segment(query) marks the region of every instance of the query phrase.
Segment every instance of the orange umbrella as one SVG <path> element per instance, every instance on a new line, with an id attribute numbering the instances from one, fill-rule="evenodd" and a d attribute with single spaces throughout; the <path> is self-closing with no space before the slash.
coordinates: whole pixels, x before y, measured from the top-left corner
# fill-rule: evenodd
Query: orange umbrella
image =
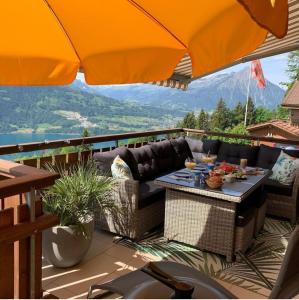
<path id="1" fill-rule="evenodd" d="M 88 84 L 104 84 L 146 82 L 164 80 L 171 76 L 175 67 L 187 52 L 191 57 L 194 77 L 212 71 L 237 59 L 251 52 L 263 43 L 268 31 L 281 38 L 287 33 L 288 7 L 287 0 L 224 0 L 218 1 L 188 0 L 182 1 L 174 0 L 40 0 L 1 0 L 0 7 L 1 38 L 0 43 L 0 85 L 56 85 L 72 83 L 80 67 Z"/>

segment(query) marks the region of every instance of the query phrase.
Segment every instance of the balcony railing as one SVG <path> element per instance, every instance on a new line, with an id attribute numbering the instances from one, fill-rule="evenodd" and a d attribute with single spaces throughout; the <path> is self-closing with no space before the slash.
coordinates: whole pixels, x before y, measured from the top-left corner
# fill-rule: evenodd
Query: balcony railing
<path id="1" fill-rule="evenodd" d="M 0 155 L 23 153 L 34 151 L 47 150 L 73 146 L 81 146 L 104 142 L 114 142 L 108 147 L 86 150 L 82 146 L 78 152 L 62 154 L 55 154 L 41 157 L 26 159 L 16 162 L 0 160 L 0 279 L 0 298 L 37 298 L 41 297 L 41 231 L 58 223 L 57 217 L 43 214 L 41 201 L 38 199 L 36 191 L 54 184 L 57 174 L 46 172 L 43 168 L 47 163 L 54 164 L 61 163 L 67 166 L 74 164 L 86 159 L 96 152 L 103 151 L 108 151 L 120 145 L 124 145 L 128 147 L 139 147 L 147 143 L 147 141 L 141 142 L 128 143 L 130 139 L 149 137 L 160 139 L 185 135 L 196 135 L 201 137 L 244 140 L 252 144 L 271 143 L 294 145 L 299 146 L 299 140 L 289 140 L 257 136 L 248 136 L 218 132 L 212 132 L 195 129 L 177 128 L 170 129 L 89 137 L 29 143 L 24 144 L 0 146 Z"/>
<path id="2" fill-rule="evenodd" d="M 17 161 L 22 164 L 38 168 L 42 168 L 47 164 L 52 164 L 61 163 L 67 165 L 71 165 L 87 158 L 95 152 L 103 151 L 108 151 L 122 145 L 129 147 L 140 147 L 148 142 L 142 142 L 128 143 L 129 139 L 135 139 L 147 137 L 156 137 L 160 139 L 182 135 L 192 135 L 211 138 L 216 138 L 242 140 L 246 141 L 252 144 L 269 143 L 292 145 L 299 146 L 299 140 L 289 140 L 278 138 L 235 134 L 219 132 L 214 132 L 196 129 L 178 128 L 171 129 L 148 131 L 96 136 L 63 140 L 58 140 L 10 145 L 0 146 L 0 155 L 15 154 L 23 153 L 35 151 L 55 149 L 73 146 L 81 146 L 105 142 L 111 142 L 112 146 L 63 154 L 43 155 L 42 157 L 38 157 Z"/>
<path id="3" fill-rule="evenodd" d="M 47 214 L 43 214 L 42 207 L 42 203 L 37 194 L 37 190 L 53 185 L 58 175 L 42 170 L 4 160 L 0 160 L 0 266 L 0 298 L 41 298 L 42 294 L 41 278 L 42 256 L 42 231 L 57 224 L 58 220 L 55 216 Z"/>

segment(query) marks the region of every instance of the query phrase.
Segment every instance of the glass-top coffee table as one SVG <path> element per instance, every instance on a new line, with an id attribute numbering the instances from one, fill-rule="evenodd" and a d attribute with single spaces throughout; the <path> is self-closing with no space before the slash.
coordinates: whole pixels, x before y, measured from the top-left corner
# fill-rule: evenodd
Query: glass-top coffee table
<path id="1" fill-rule="evenodd" d="M 257 175 L 248 175 L 246 180 L 238 181 L 231 183 L 224 183 L 220 189 L 212 189 L 205 185 L 201 185 L 192 178 L 185 178 L 177 177 L 175 172 L 169 174 L 156 179 L 155 184 L 166 188 L 165 219 L 164 236 L 169 240 L 174 240 L 195 246 L 201 249 L 225 255 L 228 261 L 232 261 L 234 254 L 234 240 L 237 204 L 240 203 L 250 195 L 267 180 L 270 174 L 269 170 L 263 170 L 263 172 Z M 188 172 L 187 168 L 180 171 Z"/>

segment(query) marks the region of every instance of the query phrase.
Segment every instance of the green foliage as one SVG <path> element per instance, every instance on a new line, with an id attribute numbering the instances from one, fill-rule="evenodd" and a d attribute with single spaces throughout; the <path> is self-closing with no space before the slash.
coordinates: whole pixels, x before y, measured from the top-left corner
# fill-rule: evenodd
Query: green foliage
<path id="1" fill-rule="evenodd" d="M 224 132 L 227 133 L 234 134 L 245 135 L 249 135 L 248 130 L 247 132 L 246 128 L 243 123 L 241 123 L 231 128 L 226 129 Z M 246 140 L 234 138 L 224 138 L 225 141 L 231 143 L 246 144 L 250 144 L 250 142 Z"/>
<path id="2" fill-rule="evenodd" d="M 106 211 L 115 209 L 114 203 L 111 197 L 111 192 L 114 186 L 114 180 L 110 177 L 102 176 L 98 176 L 97 167 L 91 159 L 85 164 L 80 163 L 67 171 L 61 167 L 54 167 L 50 165 L 48 167 L 49 170 L 60 174 L 60 178 L 56 180 L 55 184 L 43 193 L 42 197 L 44 205 L 44 209 L 48 212 L 52 213 L 58 217 L 62 226 L 78 225 L 82 231 L 82 224 L 98 209 L 104 212 Z"/>
<path id="3" fill-rule="evenodd" d="M 288 55 L 288 62 L 287 71 L 286 71 L 289 77 L 290 81 L 286 83 L 283 83 L 287 88 L 288 91 L 292 86 L 296 80 L 299 80 L 299 50 L 295 50 L 297 51 L 290 52 Z"/>
<path id="4" fill-rule="evenodd" d="M 251 97 L 248 98 L 247 115 L 247 120 L 246 125 L 248 126 L 250 125 L 255 124 L 255 120 L 256 116 L 255 106 L 253 102 Z"/>
<path id="5" fill-rule="evenodd" d="M 242 105 L 240 101 L 239 101 L 236 106 L 232 111 L 232 118 L 233 118 L 232 122 L 235 126 L 236 125 L 243 122 L 244 120 L 245 111 L 245 107 Z"/>
<path id="6" fill-rule="evenodd" d="M 197 127 L 195 113 L 193 112 L 188 112 L 185 116 L 183 120 L 177 124 L 177 127 L 180 127 L 194 129 Z"/>
<path id="7" fill-rule="evenodd" d="M 231 121 L 230 120 L 230 111 L 227 107 L 224 100 L 222 99 L 220 99 L 217 104 L 215 111 L 213 112 L 211 116 L 210 127 L 214 129 L 224 130 L 228 127 L 229 127 Z"/>
<path id="8" fill-rule="evenodd" d="M 210 118 L 209 114 L 202 109 L 201 110 L 199 114 L 198 113 L 197 122 L 197 128 L 200 129 L 205 130 L 209 130 L 209 124 Z"/>

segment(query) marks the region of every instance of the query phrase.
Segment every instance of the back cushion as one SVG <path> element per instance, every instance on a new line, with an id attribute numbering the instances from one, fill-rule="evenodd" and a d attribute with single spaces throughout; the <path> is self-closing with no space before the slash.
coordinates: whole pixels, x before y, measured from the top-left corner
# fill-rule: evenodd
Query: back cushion
<path id="1" fill-rule="evenodd" d="M 130 153 L 132 154 L 134 167 L 133 167 L 132 171 L 134 179 L 142 181 L 151 180 L 158 176 L 159 174 L 158 164 L 150 145 L 147 145 L 142 147 L 129 149 Z"/>
<path id="2" fill-rule="evenodd" d="M 265 146 L 267 145 L 261 145 L 260 148 L 257 161 L 257 166 L 266 169 L 272 169 L 272 168 L 276 162 L 278 157 L 279 157 L 281 150 L 280 148 Z"/>
<path id="3" fill-rule="evenodd" d="M 104 174 L 108 176 L 112 176 L 111 171 L 111 166 L 113 162 L 114 159 L 119 155 L 121 159 L 125 161 L 132 171 L 133 166 L 133 162 L 131 153 L 129 151 L 126 147 L 120 147 L 113 150 L 105 152 L 98 152 L 94 153 L 93 158 L 96 164 L 98 170 L 100 174 Z"/>
<path id="4" fill-rule="evenodd" d="M 259 147 L 257 146 L 251 146 L 247 145 L 237 144 L 222 142 L 217 156 L 217 161 L 221 162 L 224 161 L 234 164 L 240 164 L 240 159 L 243 158 L 248 160 L 247 162 L 248 166 L 256 166 L 258 153 L 259 151 Z"/>
<path id="5" fill-rule="evenodd" d="M 204 139 L 202 140 L 203 144 L 203 151 L 204 153 L 208 153 L 216 155 L 218 154 L 219 148 L 221 144 L 222 143 L 218 140 L 214 140 Z"/>
<path id="6" fill-rule="evenodd" d="M 175 152 L 175 156 L 174 167 L 175 169 L 179 169 L 184 167 L 184 163 L 187 158 L 193 158 L 193 156 L 188 144 L 185 138 L 181 137 L 176 139 L 171 139 L 170 142 Z"/>
<path id="7" fill-rule="evenodd" d="M 263 168 L 268 169 L 272 169 L 278 158 L 282 149 L 280 148 L 272 147 L 265 145 L 261 145 L 260 148 L 257 161 L 257 166 Z M 299 158 L 299 150 L 282 150 L 289 155 L 294 157 Z"/>
<path id="8" fill-rule="evenodd" d="M 199 139 L 192 138 L 188 137 L 185 137 L 185 139 L 187 142 L 191 151 L 191 152 L 195 152 L 202 153 L 203 151 L 203 142 Z"/>
<path id="9" fill-rule="evenodd" d="M 165 141 L 158 142 L 154 142 L 150 143 L 151 148 L 156 158 L 157 164 L 160 172 L 164 172 L 172 170 L 174 165 L 175 156 L 175 152 L 169 140 L 163 140 Z"/>

